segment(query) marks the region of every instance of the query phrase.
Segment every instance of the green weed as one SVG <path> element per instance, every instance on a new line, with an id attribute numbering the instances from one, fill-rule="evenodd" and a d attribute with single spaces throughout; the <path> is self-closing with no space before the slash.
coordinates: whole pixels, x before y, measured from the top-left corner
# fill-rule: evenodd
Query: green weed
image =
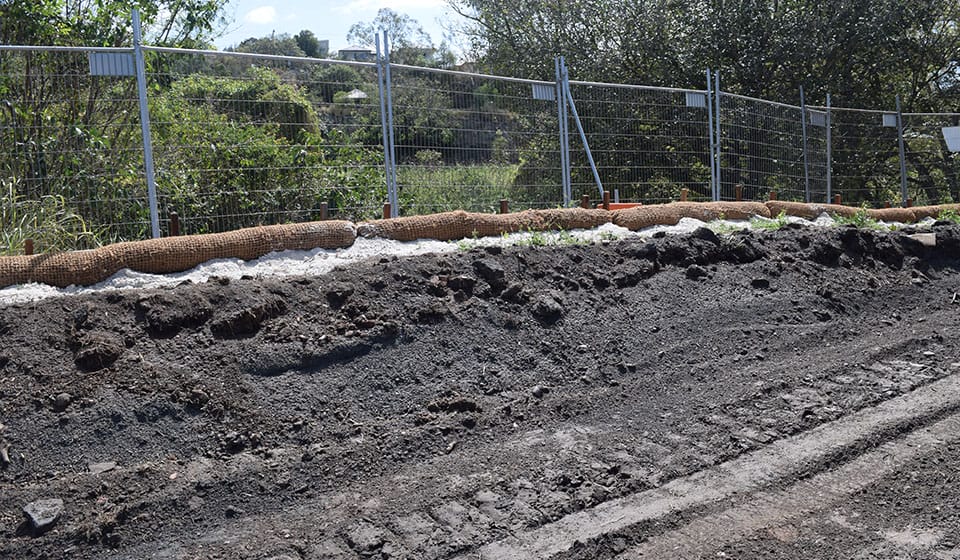
<path id="1" fill-rule="evenodd" d="M 781 229 L 789 223 L 786 215 L 784 211 L 782 211 L 774 218 L 770 219 L 759 217 L 755 217 L 750 220 L 751 227 L 755 229 L 768 230 L 773 231 Z"/>
<path id="2" fill-rule="evenodd" d="M 948 221 L 952 222 L 956 224 L 960 224 L 960 214 L 956 210 L 950 209 L 941 209 L 937 217 L 937 221 Z"/>
<path id="3" fill-rule="evenodd" d="M 847 217 L 836 215 L 833 220 L 839 225 L 853 225 L 858 228 L 863 229 L 868 229 L 879 230 L 888 229 L 883 226 L 875 219 L 869 216 L 866 208 L 861 208 L 852 216 Z"/>

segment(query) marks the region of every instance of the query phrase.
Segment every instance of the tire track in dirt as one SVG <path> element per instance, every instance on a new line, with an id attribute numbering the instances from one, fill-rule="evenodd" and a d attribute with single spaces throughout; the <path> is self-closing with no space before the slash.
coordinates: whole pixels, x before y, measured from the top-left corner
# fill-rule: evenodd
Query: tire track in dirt
<path id="1" fill-rule="evenodd" d="M 553 523 L 480 547 L 479 556 L 509 560 L 545 559 L 569 550 L 573 545 L 625 530 L 634 525 L 693 508 L 715 503 L 737 494 L 755 491 L 783 479 L 824 468 L 885 438 L 960 408 L 960 375 L 955 374 L 903 396 L 860 411 L 797 436 L 776 442 L 759 450 L 713 468 L 671 482 L 659 488 L 603 503 L 596 507 L 569 515 Z M 944 427 L 955 426 L 960 420 L 954 419 Z M 464 555 L 456 560 L 469 560 L 472 556 Z"/>

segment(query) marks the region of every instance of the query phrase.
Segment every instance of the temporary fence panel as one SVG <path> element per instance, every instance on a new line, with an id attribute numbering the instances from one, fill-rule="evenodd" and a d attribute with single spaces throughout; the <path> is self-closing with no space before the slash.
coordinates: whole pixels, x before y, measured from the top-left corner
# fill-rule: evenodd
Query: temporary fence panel
<path id="1" fill-rule="evenodd" d="M 558 206 L 563 199 L 558 130 L 558 114 L 554 84 L 400 65 L 392 65 L 391 82 L 399 195 L 402 214 L 421 214 L 457 209 L 489 212 L 497 210 L 501 199 L 508 199 L 511 209 Z"/>
<path id="2" fill-rule="evenodd" d="M 803 113 L 800 107 L 726 93 L 722 93 L 720 118 L 721 126 L 721 200 L 734 200 L 738 191 L 745 200 L 759 200 L 767 198 L 774 191 L 779 199 L 803 201 L 808 197 L 807 183 L 809 178 L 809 196 L 811 201 L 822 201 L 826 195 L 826 155 L 825 128 L 811 124 L 811 112 L 807 110 L 807 165 L 805 170 L 804 162 Z"/>
<path id="3" fill-rule="evenodd" d="M 38 250 L 56 249 L 61 242 L 81 248 L 97 240 L 140 238 L 150 231 L 136 83 L 132 73 L 132 49 L 95 49 L 60 47 L 22 47 L 0 46 L 0 195 L 2 199 L 2 229 L 5 234 L 3 252 L 18 251 L 25 237 L 35 238 Z"/>
<path id="4" fill-rule="evenodd" d="M 933 114 L 903 114 L 905 154 L 909 195 L 914 205 L 925 205 L 960 202 L 960 153 L 951 150 L 944 133 L 944 128 L 951 128 L 960 125 L 960 114 L 931 113 Z"/>
<path id="5" fill-rule="evenodd" d="M 688 189 L 691 199 L 710 199 L 710 147 L 706 93 L 701 91 L 571 81 L 570 86 L 605 190 L 618 193 L 620 201 L 653 203 L 677 200 L 682 189 Z M 583 193 L 594 195 L 597 188 L 582 143 L 572 137 L 570 147 L 574 198 Z"/>
<path id="6" fill-rule="evenodd" d="M 901 204 L 898 141 L 895 111 L 886 112 L 849 109 L 833 107 L 831 113 L 833 192 L 840 195 L 844 204 L 855 204 L 881 205 L 886 202 L 896 206 Z"/>
<path id="7" fill-rule="evenodd" d="M 249 55 L 241 53 L 150 49 L 147 58 L 151 88 L 150 107 L 162 215 L 176 211 L 187 233 L 220 232 L 247 226 L 321 219 L 325 204 L 330 216 L 357 219 L 375 217 L 386 196 L 381 125 L 374 63 L 344 63 L 314 59 Z"/>

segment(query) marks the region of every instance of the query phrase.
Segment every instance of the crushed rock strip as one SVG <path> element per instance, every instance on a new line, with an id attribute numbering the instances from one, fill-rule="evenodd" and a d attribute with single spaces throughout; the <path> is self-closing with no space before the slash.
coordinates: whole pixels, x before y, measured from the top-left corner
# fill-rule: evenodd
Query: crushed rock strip
<path id="1" fill-rule="evenodd" d="M 912 461 L 932 452 L 946 444 L 960 441 L 960 414 L 956 414 L 925 428 L 921 428 L 899 439 L 888 442 L 834 470 L 820 473 L 809 479 L 800 481 L 784 490 L 759 493 L 743 504 L 697 519 L 682 527 L 654 537 L 636 547 L 617 556 L 615 560 L 633 560 L 639 558 L 699 558 L 726 545 L 739 541 L 760 530 L 831 508 L 840 501 L 892 474 Z"/>
<path id="2" fill-rule="evenodd" d="M 721 501 L 736 495 L 755 492 L 776 482 L 815 468 L 858 447 L 864 447 L 949 412 L 960 409 L 960 374 L 954 374 L 904 395 L 778 442 L 715 467 L 670 482 L 661 487 L 602 503 L 595 507 L 568 515 L 552 523 L 487 544 L 472 552 L 456 559 L 494 558 L 501 560 L 527 560 L 546 559 L 568 550 L 577 542 L 586 542 L 606 534 L 622 531 L 638 523 L 659 519 L 671 514 Z"/>

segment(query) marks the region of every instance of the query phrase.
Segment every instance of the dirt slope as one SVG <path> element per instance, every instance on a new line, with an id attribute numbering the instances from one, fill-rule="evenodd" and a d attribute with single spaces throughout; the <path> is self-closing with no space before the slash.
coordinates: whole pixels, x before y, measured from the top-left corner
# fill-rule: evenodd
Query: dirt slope
<path id="1" fill-rule="evenodd" d="M 801 228 L 721 236 L 703 228 L 691 235 L 583 246 L 490 249 L 401 260 L 385 258 L 320 277 L 209 282 L 147 292 L 120 292 L 0 308 L 0 447 L 8 450 L 0 475 L 0 558 L 448 558 L 471 554 L 485 544 L 630 493 L 647 490 L 915 389 L 948 375 L 957 361 L 960 227 L 935 226 L 935 249 L 901 232 Z M 26 521 L 22 507 L 43 497 L 63 500 L 62 512 L 52 527 L 39 532 Z M 611 557 L 643 539 L 640 528 L 623 538 L 599 541 L 594 552 L 570 551 L 576 557 Z"/>

